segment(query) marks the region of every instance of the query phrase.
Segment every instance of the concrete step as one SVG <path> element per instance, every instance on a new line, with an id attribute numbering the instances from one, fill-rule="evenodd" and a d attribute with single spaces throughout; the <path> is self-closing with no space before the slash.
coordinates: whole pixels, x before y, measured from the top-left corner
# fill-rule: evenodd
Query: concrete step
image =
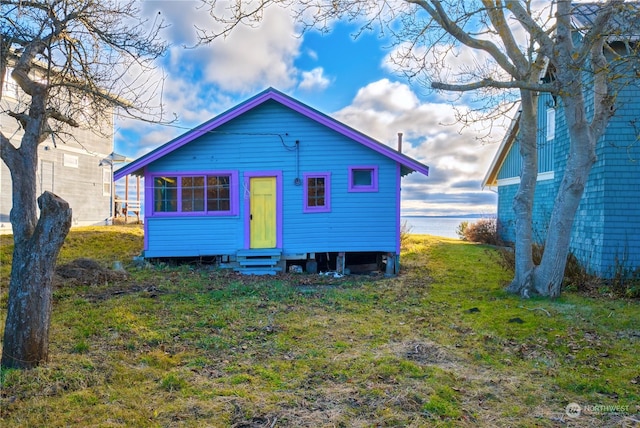
<path id="1" fill-rule="evenodd" d="M 273 266 L 275 267 L 269 267 L 237 268 L 234 269 L 235 271 L 245 275 L 275 275 L 282 270 L 281 268 Z"/>

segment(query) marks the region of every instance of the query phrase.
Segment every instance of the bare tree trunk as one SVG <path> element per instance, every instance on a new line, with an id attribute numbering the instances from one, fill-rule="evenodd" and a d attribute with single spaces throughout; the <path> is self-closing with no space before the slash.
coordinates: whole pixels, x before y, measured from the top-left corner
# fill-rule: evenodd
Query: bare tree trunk
<path id="1" fill-rule="evenodd" d="M 0 133 L 0 156 L 11 172 L 12 184 L 12 207 L 10 215 L 14 238 L 14 248 L 8 300 L 8 308 L 4 334 L 1 366 L 13 368 L 32 368 L 47 360 L 50 321 L 52 306 L 52 295 L 53 275 L 57 256 L 71 225 L 71 210 L 67 202 L 50 192 L 45 192 L 36 201 L 37 187 L 38 146 L 44 138 L 42 130 L 45 126 L 45 88 L 34 88 L 29 116 L 23 119 L 25 133 L 19 148 L 15 147 Z M 38 207 L 41 213 L 38 219 Z"/>
<path id="2" fill-rule="evenodd" d="M 68 203 L 50 192 L 46 192 L 38 198 L 38 204 L 41 212 L 39 220 L 32 235 L 27 239 L 17 239 L 15 243 L 9 293 L 8 309 L 5 327 L 1 366 L 8 368 L 31 368 L 48 360 L 49 331 L 52 306 L 52 291 L 54 267 L 59 251 L 70 228 L 72 215 Z"/>
<path id="3" fill-rule="evenodd" d="M 557 83 L 563 90 L 559 94 L 562 101 L 569 135 L 569 151 L 565 171 L 555 200 L 545 243 L 545 249 L 540 265 L 535 268 L 533 274 L 533 289 L 540 295 L 555 297 L 560 295 L 567 259 L 570 249 L 571 229 L 591 170 L 596 160 L 596 143 L 605 130 L 608 122 L 613 113 L 615 97 L 610 91 L 608 80 L 610 76 L 609 63 L 603 54 L 605 39 L 601 38 L 594 43 L 585 45 L 590 51 L 590 60 L 575 64 L 574 57 L 580 58 L 575 49 L 569 20 L 570 14 L 570 2 L 560 2 L 558 6 L 557 17 L 558 21 L 557 36 L 558 55 L 557 62 Z M 603 22 L 607 22 L 623 2 L 618 0 L 611 0 L 599 13 L 594 26 L 604 28 Z M 590 121 L 587 116 L 587 105 L 584 93 L 585 80 L 588 69 L 591 80 L 587 84 L 593 88 L 593 116 Z M 585 59 L 588 52 L 584 52 Z"/>
<path id="4" fill-rule="evenodd" d="M 537 118 L 538 96 L 531 91 L 521 90 L 521 105 L 522 111 L 520 115 L 518 139 L 520 146 L 520 153 L 522 160 L 522 168 L 519 187 L 513 202 L 513 207 L 516 219 L 515 231 L 516 235 L 515 244 L 515 275 L 507 290 L 527 297 L 531 286 L 531 275 L 534 267 L 532 255 L 532 221 L 534 196 L 537 180 L 538 161 L 537 148 Z"/>
<path id="5" fill-rule="evenodd" d="M 110 134 L 114 107 L 122 107 L 126 114 L 149 121 L 162 121 L 163 104 L 155 102 L 162 79 L 151 85 L 140 80 L 146 71 L 155 69 L 151 62 L 165 53 L 168 46 L 159 38 L 159 32 L 167 26 L 161 18 L 148 23 L 135 0 L 108 2 L 98 0 L 33 2 L 3 1 L 0 16 L 0 98 L 3 102 L 0 114 L 12 117 L 24 132 L 19 143 L 0 129 L 0 157 L 10 170 L 12 181 L 12 209 L 10 214 L 14 237 L 14 250 L 1 364 L 6 367 L 30 368 L 48 359 L 48 334 L 52 305 L 52 280 L 57 256 L 71 225 L 71 210 L 66 202 L 54 194 L 46 192 L 37 199 L 38 146 L 48 139 L 59 135 L 62 140 L 76 137 L 70 130 L 80 127 Z M 4 102 L 2 89 L 7 70 L 11 70 L 11 77 L 21 93 L 21 103 Z"/>
<path id="6" fill-rule="evenodd" d="M 570 148 L 566 169 L 558 191 L 551 216 L 545 244 L 545 250 L 540 264 L 534 271 L 533 283 L 535 292 L 541 295 L 555 297 L 560 295 L 562 282 L 569 252 L 572 225 L 591 169 L 596 159 L 595 149 L 596 143 L 596 138 L 592 133 L 585 114 L 585 103 L 581 91 L 573 92 L 575 96 L 564 96 L 565 112 L 569 124 Z"/>

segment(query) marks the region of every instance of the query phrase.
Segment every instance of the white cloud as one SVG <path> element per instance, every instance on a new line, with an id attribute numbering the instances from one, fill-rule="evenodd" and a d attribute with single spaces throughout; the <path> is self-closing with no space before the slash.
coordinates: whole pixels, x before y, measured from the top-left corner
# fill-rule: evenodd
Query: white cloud
<path id="1" fill-rule="evenodd" d="M 307 48 L 306 53 L 312 60 L 317 61 L 318 59 L 318 54 L 315 50 L 309 49 L 308 50 Z"/>
<path id="2" fill-rule="evenodd" d="M 288 11 L 276 6 L 270 7 L 265 11 L 262 22 L 253 27 L 239 26 L 226 38 L 217 39 L 210 44 L 197 47 L 197 29 L 214 29 L 218 26 L 198 0 L 172 1 L 150 0 L 141 3 L 143 12 L 150 22 L 162 19 L 167 26 L 160 34 L 172 44 L 166 56 L 159 60 L 157 73 L 144 75 L 149 80 L 159 79 L 162 73 L 165 78 L 161 101 L 166 120 L 177 114 L 179 120 L 177 125 L 181 127 L 191 127 L 203 122 L 231 107 L 242 99 L 270 86 L 286 91 L 296 85 L 299 73 L 292 61 L 300 54 L 301 37 L 296 37 L 296 25 Z M 147 151 L 162 143 L 166 142 L 182 130 L 166 126 L 160 127 L 129 120 L 119 120 L 119 137 L 139 133 L 139 138 L 118 138 L 121 146 L 117 149 L 129 155 Z M 311 75 L 317 79 L 316 84 L 322 83 L 323 75 Z"/>
<path id="3" fill-rule="evenodd" d="M 268 7 L 264 12 L 262 20 L 249 26 L 240 24 L 226 37 L 216 39 L 209 44 L 197 46 L 199 31 L 210 31 L 221 28 L 219 24 L 211 17 L 208 10 L 198 1 L 168 1 L 150 0 L 142 3 L 144 12 L 151 20 L 161 18 L 168 26 L 160 34 L 172 43 L 168 56 L 163 65 L 167 74 L 173 78 L 179 76 L 186 80 L 218 85 L 221 91 L 248 94 L 272 85 L 284 90 L 295 86 L 297 71 L 292 61 L 299 55 L 302 40 L 298 35 L 296 25 L 288 10 L 275 6 Z"/>
<path id="4" fill-rule="evenodd" d="M 219 27 L 205 9 L 197 8 L 198 2 L 156 2 L 173 25 L 164 32 L 176 43 L 171 50 L 168 73 L 172 75 L 180 74 L 191 77 L 197 77 L 197 80 L 217 85 L 223 91 L 229 92 L 250 93 L 268 86 L 275 86 L 285 90 L 295 84 L 296 70 L 292 62 L 299 53 L 301 39 L 297 36 L 296 26 L 288 11 L 277 6 L 269 7 L 264 13 L 262 21 L 251 26 L 241 25 L 235 28 L 228 37 L 216 39 L 209 44 L 186 50 L 183 45 L 191 46 L 197 42 L 196 27 L 209 30 Z"/>
<path id="5" fill-rule="evenodd" d="M 310 71 L 302 72 L 302 80 L 299 85 L 300 89 L 309 91 L 312 90 L 321 90 L 326 88 L 331 82 L 328 78 L 324 76 L 324 69 L 321 67 L 317 67 Z"/>
<path id="6" fill-rule="evenodd" d="M 427 179 L 415 173 L 403 179 L 403 209 L 405 213 L 462 214 L 473 212 L 486 213 L 495 212 L 495 196 L 487 191 L 481 191 L 480 184 L 497 148 L 497 144 L 483 145 L 477 139 L 478 134 L 487 125 L 483 123 L 472 124 L 464 129 L 457 123 L 454 107 L 447 103 L 437 103 L 421 102 L 408 85 L 383 79 L 361 88 L 350 105 L 333 114 L 337 119 L 396 149 L 398 132 L 403 132 L 403 153 L 420 161 L 430 167 L 430 175 Z M 496 127 L 493 141 L 499 142 L 504 131 Z M 465 106 L 456 106 L 459 110 Z"/>
<path id="7" fill-rule="evenodd" d="M 402 111 L 414 109 L 418 104 L 418 98 L 407 85 L 397 82 L 392 82 L 387 79 L 384 79 L 374 82 L 359 90 L 353 103 L 369 109 L 381 110 Z"/>

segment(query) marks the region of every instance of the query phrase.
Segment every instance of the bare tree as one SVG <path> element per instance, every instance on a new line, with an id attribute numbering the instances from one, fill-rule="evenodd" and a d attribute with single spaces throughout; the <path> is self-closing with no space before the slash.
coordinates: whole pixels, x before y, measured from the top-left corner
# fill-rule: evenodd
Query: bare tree
<path id="1" fill-rule="evenodd" d="M 47 139 L 54 137 L 59 143 L 73 137 L 70 128 L 87 127 L 97 132 L 111 132 L 114 109 L 119 108 L 122 114 L 155 119 L 161 112 L 151 104 L 160 86 L 146 86 L 144 72 L 149 71 L 152 60 L 163 54 L 166 48 L 157 34 L 163 26 L 162 21 L 148 22 L 141 18 L 135 1 L 106 0 L 52 0 L 44 1 L 0 0 L 0 98 L 3 102 L 1 114 L 14 118 L 24 132 L 19 144 L 0 131 L 0 156 L 10 170 L 12 182 L 12 207 L 10 218 L 13 230 L 14 248 L 1 365 L 5 367 L 31 368 L 47 360 L 52 297 L 52 281 L 56 259 L 71 225 L 71 209 L 63 199 L 47 191 L 37 198 L 36 176 L 38 161 L 38 146 Z M 4 102 L 2 89 L 7 70 L 21 91 L 21 102 Z"/>
<path id="2" fill-rule="evenodd" d="M 613 16 L 631 6 L 623 0 L 610 0 L 601 2 L 590 26 L 579 33 L 572 23 L 572 5 L 570 0 L 543 2 L 528 0 L 404 0 L 377 2 L 369 1 L 275 0 L 263 2 L 234 2 L 227 8 L 215 0 L 206 0 L 218 26 L 210 31 L 201 30 L 201 41 L 208 42 L 227 34 L 240 24 L 254 25 L 261 20 L 263 9 L 274 4 L 289 8 L 305 30 L 311 28 L 329 32 L 335 19 L 359 22 L 362 31 L 375 28 L 391 38 L 396 48 L 395 61 L 408 77 L 435 90 L 477 94 L 485 102 L 481 110 L 487 115 L 500 113 L 515 96 L 520 100 L 518 137 L 523 166 L 520 185 L 513 203 L 516 219 L 516 275 L 507 289 L 526 297 L 533 293 L 548 296 L 559 296 L 570 242 L 571 226 L 595 157 L 596 142 L 603 133 L 612 114 L 615 97 L 609 81 L 615 76 L 605 55 L 607 37 L 611 35 Z M 570 138 L 570 154 L 550 220 L 543 258 L 539 266 L 534 266 L 532 255 L 532 208 L 537 176 L 537 117 L 538 95 L 543 91 L 559 98 L 565 109 Z M 454 69 L 450 66 L 460 49 L 470 49 L 474 55 L 473 62 Z M 593 77 L 588 82 L 594 95 L 589 102 L 585 97 L 585 72 Z M 542 79 L 546 72 L 553 79 Z"/>

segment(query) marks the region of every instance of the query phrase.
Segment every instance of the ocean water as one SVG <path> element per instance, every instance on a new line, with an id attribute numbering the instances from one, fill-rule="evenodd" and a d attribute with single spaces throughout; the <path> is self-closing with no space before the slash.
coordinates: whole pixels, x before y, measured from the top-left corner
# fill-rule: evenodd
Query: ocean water
<path id="1" fill-rule="evenodd" d="M 444 217 L 422 216 L 401 216 L 401 222 L 403 225 L 406 220 L 406 223 L 409 228 L 409 233 L 418 234 L 427 234 L 431 235 L 458 239 L 459 237 L 456 232 L 460 223 L 465 221 L 472 223 L 480 219 L 477 217 Z"/>

